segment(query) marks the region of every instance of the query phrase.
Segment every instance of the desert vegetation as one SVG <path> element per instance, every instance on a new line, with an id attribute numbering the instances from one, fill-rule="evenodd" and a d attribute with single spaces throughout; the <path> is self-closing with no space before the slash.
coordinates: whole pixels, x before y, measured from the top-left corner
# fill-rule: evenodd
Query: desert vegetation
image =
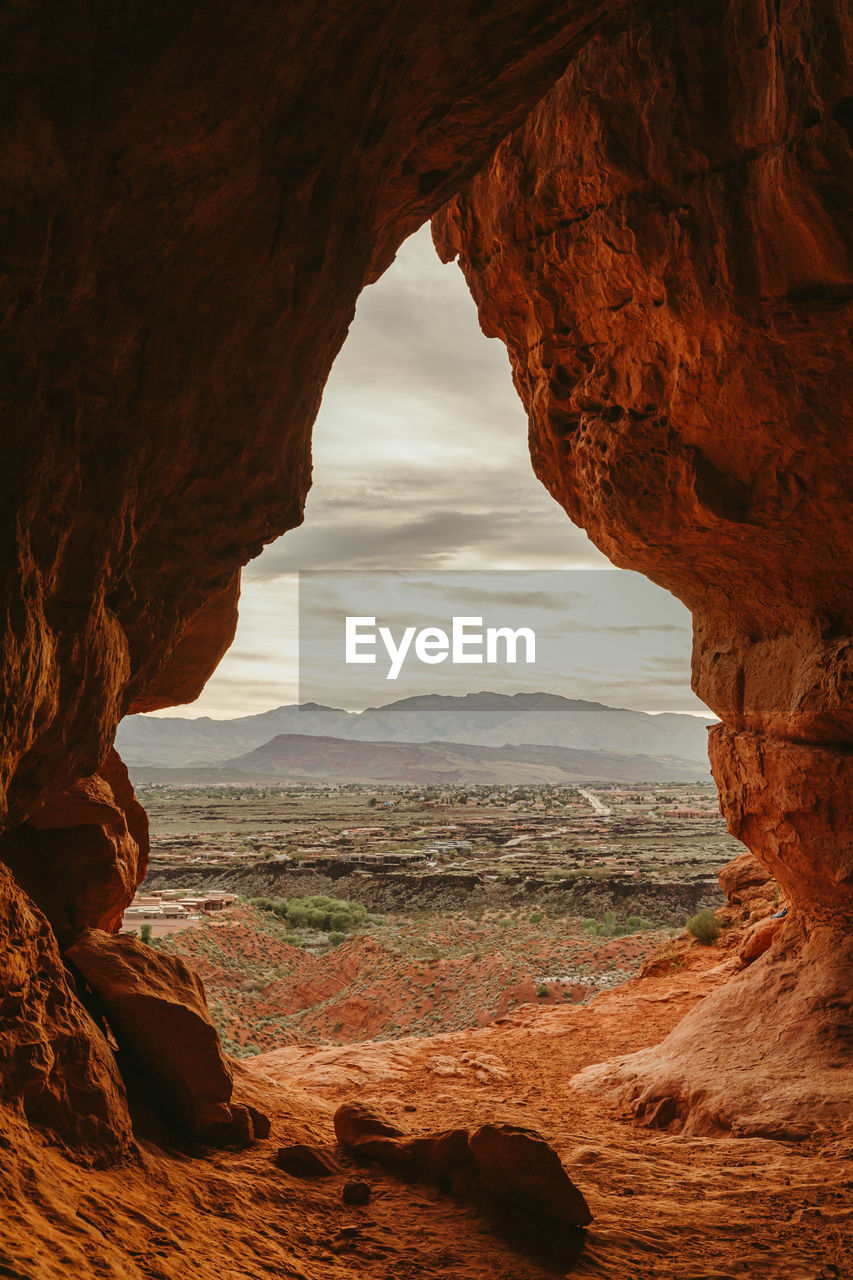
<path id="1" fill-rule="evenodd" d="M 331 940 L 342 941 L 344 937 L 366 922 L 368 915 L 366 908 L 358 903 L 317 894 L 286 900 L 279 900 L 261 897 L 251 899 L 251 905 L 259 910 L 267 912 L 286 922 L 294 929 L 309 929 L 328 933 Z"/>
<path id="2" fill-rule="evenodd" d="M 686 929 L 699 942 L 706 945 L 712 944 L 720 934 L 721 926 L 713 911 L 707 908 L 702 908 L 687 920 Z"/>

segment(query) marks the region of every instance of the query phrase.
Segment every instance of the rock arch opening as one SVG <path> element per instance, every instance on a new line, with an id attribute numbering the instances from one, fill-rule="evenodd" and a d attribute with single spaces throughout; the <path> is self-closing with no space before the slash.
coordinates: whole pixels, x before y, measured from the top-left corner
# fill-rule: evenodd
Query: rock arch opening
<path id="1" fill-rule="evenodd" d="M 850 1129 L 851 830 L 851 588 L 849 384 L 850 20 L 843 6 L 601 4 L 551 7 L 510 1 L 465 10 L 347 5 L 317 19 L 316 8 L 181 6 L 160 17 L 131 6 L 97 26 L 77 4 L 5 17 L 13 65 L 5 86 L 10 254 L 4 278 L 10 425 L 2 440 L 3 663 L 0 1097 L 19 1134 L 31 1124 L 89 1160 L 126 1159 L 133 1150 L 126 1098 L 110 1041 L 76 995 L 59 947 L 77 948 L 82 928 L 108 929 L 145 867 L 146 829 L 111 745 L 121 716 L 186 701 L 200 690 L 234 634 L 240 568 L 262 545 L 300 522 L 309 478 L 309 429 L 363 284 L 379 276 L 406 235 L 430 216 L 442 255 L 460 260 L 486 330 L 505 341 L 530 423 L 533 466 L 559 502 L 615 563 L 638 570 L 675 593 L 694 614 L 694 688 L 720 718 L 710 757 L 730 827 L 776 875 L 791 909 L 772 950 L 700 1005 L 657 1052 L 591 1069 L 576 1086 L 609 1089 L 661 1127 L 779 1136 Z M 261 1122 L 247 1105 L 227 1111 L 231 1080 L 213 1041 L 198 1122 L 246 1136 Z M 107 932 L 72 959 L 81 982 L 95 980 Z"/>

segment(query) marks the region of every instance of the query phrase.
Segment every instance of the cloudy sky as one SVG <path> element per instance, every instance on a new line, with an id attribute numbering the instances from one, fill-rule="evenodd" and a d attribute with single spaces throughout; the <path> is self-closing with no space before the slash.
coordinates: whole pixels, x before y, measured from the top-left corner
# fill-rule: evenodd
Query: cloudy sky
<path id="1" fill-rule="evenodd" d="M 298 700 L 298 570 L 370 570 L 374 583 L 380 570 L 390 570 L 410 582 L 426 576 L 435 592 L 439 571 L 513 570 L 520 583 L 523 571 L 573 571 L 566 581 L 565 605 L 550 599 L 548 627 L 559 630 L 562 616 L 572 641 L 572 661 L 563 660 L 558 692 L 651 711 L 704 711 L 689 689 L 690 620 L 686 610 L 669 594 L 633 574 L 614 571 L 533 476 L 527 452 L 525 415 L 513 387 L 504 345 L 481 335 L 474 306 L 458 267 L 439 263 L 426 226 L 401 247 L 397 260 L 381 280 L 363 292 L 353 326 L 327 386 L 314 434 L 314 484 L 308 499 L 304 525 L 275 542 L 244 570 L 240 624 L 234 644 L 196 703 L 159 714 L 236 717 Z M 342 706 L 344 691 L 330 677 L 328 697 L 318 698 L 314 668 L 310 684 L 314 699 Z M 459 692 L 497 685 L 474 677 Z M 387 702 L 409 691 L 390 685 Z M 451 591 L 442 602 L 446 612 L 453 603 Z M 316 578 L 311 579 L 312 604 L 316 605 Z M 378 598 L 388 598 L 387 581 Z"/>

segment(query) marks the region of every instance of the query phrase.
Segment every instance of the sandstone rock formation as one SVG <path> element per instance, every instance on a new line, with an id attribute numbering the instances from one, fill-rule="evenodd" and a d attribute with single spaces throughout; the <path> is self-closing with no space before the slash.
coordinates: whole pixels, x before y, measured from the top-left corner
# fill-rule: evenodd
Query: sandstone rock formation
<path id="1" fill-rule="evenodd" d="M 853 433 L 850 429 L 850 213 L 853 191 L 849 9 L 835 0 L 816 8 L 739 1 L 727 6 L 648 7 L 617 37 L 597 33 L 577 56 L 560 82 L 433 225 L 442 258 L 458 257 L 488 333 L 506 342 L 517 387 L 529 413 L 532 465 L 556 498 L 615 563 L 641 571 L 679 596 L 694 613 L 693 686 L 723 722 L 710 734 L 710 756 L 728 826 L 774 874 L 791 911 L 774 946 L 741 977 L 690 1016 L 657 1053 L 609 1074 L 649 1114 L 761 1132 L 761 1095 L 767 1130 L 853 1115 L 836 1085 L 850 1061 L 849 1002 L 853 880 L 849 802 L 853 737 L 853 539 Z"/>
<path id="2" fill-rule="evenodd" d="M 156 1106 L 162 1108 L 175 1126 L 205 1140 L 222 1143 L 251 1141 L 255 1134 L 251 1114 L 244 1108 L 231 1108 L 232 1073 L 222 1053 L 217 1033 L 210 1019 L 201 980 L 177 958 L 162 955 L 130 935 L 114 935 L 87 929 L 66 952 L 66 957 L 89 986 L 117 1042 L 122 1071 L 137 1096 L 147 1102 L 152 1095 Z"/>
<path id="3" fill-rule="evenodd" d="M 577 1089 L 629 1102 L 637 1120 L 650 1127 L 696 1135 L 736 1134 L 796 1142 L 816 1134 L 825 1137 L 853 1134 L 850 1092 L 853 1052 L 851 1037 L 853 942 L 828 926 L 803 921 L 799 929 L 781 930 L 767 951 L 696 1006 L 658 1047 L 585 1068 L 572 1082 Z"/>
<path id="4" fill-rule="evenodd" d="M 81 0 L 46 8 L 28 3 L 3 15 L 0 39 L 14 53 L 2 85 L 5 258 L 2 317 L 9 426 L 0 437 L 0 564 L 5 632 L 0 734 L 0 810 L 20 821 L 40 800 L 95 772 L 109 750 L 118 721 L 129 709 L 149 709 L 195 697 L 233 636 L 240 567 L 267 542 L 300 522 L 310 479 L 310 430 L 329 370 L 346 334 L 360 290 L 389 266 L 400 243 L 446 200 L 561 73 L 571 55 L 598 25 L 625 21 L 627 0 L 570 0 L 551 6 L 520 0 L 458 6 L 347 2 L 325 12 L 305 0 L 276 9 L 258 0 L 225 9 L 209 0 L 184 8 L 123 7 L 95 24 Z"/>
<path id="5" fill-rule="evenodd" d="M 0 437 L 0 592 L 4 649 L 0 675 L 0 825 L 15 829 L 4 854 L 66 941 L 85 925 L 113 929 L 145 866 L 145 832 L 108 755 L 123 714 L 195 698 L 234 635 L 240 567 L 267 542 L 300 522 L 310 479 L 310 431 L 329 369 L 344 339 L 360 290 L 388 267 L 400 242 L 436 210 L 541 96 L 594 29 L 625 22 L 629 0 L 571 0 L 552 6 L 521 0 L 459 6 L 344 3 L 328 9 L 306 2 L 122 6 L 96 16 L 79 0 L 42 6 L 26 0 L 0 17 L 0 41 L 8 52 L 0 93 L 4 264 L 0 284 L 5 422 Z M 105 1041 L 94 1037 L 87 1050 L 91 1071 L 103 1057 Z M 82 1052 L 88 1019 L 69 1011 Z M 115 1085 L 112 1068 L 104 1071 L 104 1117 Z M 58 993 L 69 1007 L 75 1001 L 57 966 Z M 121 1146 L 127 1121 L 120 1119 L 111 1144 Z"/>
<path id="6" fill-rule="evenodd" d="M 26 821 L 0 837 L 0 857 L 12 870 L 18 882 L 43 911 L 61 942 L 66 945 L 85 927 L 116 931 L 120 927 L 123 912 L 145 875 L 148 857 L 148 816 L 135 798 L 125 766 L 113 749 L 96 774 L 82 779 L 36 806 Z"/>
<path id="7" fill-rule="evenodd" d="M 775 915 L 757 921 L 749 930 L 738 947 L 737 955 L 741 965 L 747 965 L 762 955 L 768 950 L 783 927 L 783 920 Z"/>
<path id="8" fill-rule="evenodd" d="M 640 570 L 679 595 L 695 613 L 694 687 L 721 718 L 710 751 L 729 825 L 773 871 L 792 912 L 775 944 L 738 979 L 737 992 L 756 1012 L 739 1026 L 770 1053 L 767 1007 L 774 995 L 785 1071 L 804 1061 L 816 1027 L 826 1024 L 826 1068 L 843 1060 L 841 1015 L 853 900 L 851 849 L 851 438 L 845 381 L 851 273 L 845 246 L 850 188 L 850 15 L 839 0 L 811 7 L 737 0 L 732 5 L 512 0 L 466 6 L 263 4 L 119 7 L 94 19 L 81 0 L 37 6 L 27 0 L 3 13 L 0 37 L 12 53 L 1 85 L 4 265 L 0 288 L 8 424 L 0 435 L 0 548 L 4 649 L 0 680 L 0 817 L 10 832 L 4 853 L 20 882 L 3 882 L 9 928 L 24 940 L 25 973 L 0 936 L 0 965 L 15 977 L 6 1043 L 14 1081 L 39 1080 L 33 1115 L 68 1138 L 103 1133 L 105 1153 L 127 1149 L 127 1116 L 106 1040 L 75 998 L 35 899 L 65 942 L 87 925 L 112 929 L 145 865 L 145 828 L 109 748 L 121 716 L 194 697 L 233 636 L 241 564 L 300 519 L 310 477 L 310 426 L 361 289 L 388 266 L 400 241 L 479 171 L 435 226 L 443 256 L 460 255 L 487 331 L 506 340 L 529 417 L 535 470 L 614 562 Z M 653 1098 L 699 1098 L 682 1069 L 692 1047 L 683 1037 Z M 122 1002 L 149 960 L 137 951 L 114 993 L 117 1034 L 133 1042 Z M 95 972 L 124 945 L 84 934 L 70 949 Z M 720 1065 L 749 1066 L 742 1039 Z M 80 1089 L 93 1122 L 83 1126 L 73 1100 Z M 163 1090 L 186 1085 L 161 1062 Z M 225 1107 L 221 1077 L 205 1103 Z M 231 1121 L 248 1133 L 250 1113 L 234 1112 Z"/>
<path id="9" fill-rule="evenodd" d="M 120 1159 L 131 1152 L 132 1141 L 125 1089 L 106 1039 L 81 1005 L 65 972 L 55 939 L 47 921 L 17 885 L 9 872 L 0 864 L 0 1019 L 0 1103 L 87 1160 Z"/>
<path id="10" fill-rule="evenodd" d="M 236 1092 L 272 1115 L 277 1142 L 315 1145 L 330 1136 L 334 1109 L 354 1096 L 385 1112 L 396 1126 L 422 1132 L 478 1127 L 494 1119 L 542 1131 L 588 1199 L 595 1216 L 571 1280 L 697 1280 L 697 1274 L 746 1280 L 801 1280 L 853 1275 L 850 1190 L 851 1139 L 789 1144 L 729 1137 L 707 1138 L 639 1131 L 593 1095 L 572 1092 L 568 1079 L 588 1063 L 657 1043 L 698 999 L 720 983 L 714 948 L 695 951 L 699 967 L 615 988 L 586 1005 L 528 1006 L 499 1025 L 429 1038 L 316 1049 L 320 1070 L 284 1051 L 234 1064 Z M 160 1280 L 207 1280 L 230 1270 L 249 1277 L 302 1275 L 329 1280 L 445 1280 L 551 1280 L 566 1273 L 515 1251 L 487 1216 L 466 1202 L 396 1177 L 375 1163 L 364 1168 L 374 1193 L 367 1208 L 351 1207 L 344 1192 L 351 1175 L 297 1183 L 271 1165 L 272 1149 L 253 1145 L 238 1156 L 209 1148 L 201 1159 L 162 1157 L 146 1142 L 139 1161 L 90 1174 L 60 1156 L 0 1107 L 0 1261 L 29 1280 L 125 1280 L 155 1269 Z M 501 1071 L 473 1084 L 470 1073 L 440 1074 L 431 1069 L 437 1054 L 458 1062 L 470 1056 L 499 1062 Z"/>
<path id="11" fill-rule="evenodd" d="M 721 908 L 718 914 L 725 913 L 724 918 L 735 919 L 737 914 L 751 913 L 762 905 L 765 909 L 777 906 L 779 887 L 765 865 L 749 849 L 723 866 L 718 873 L 718 881 L 727 899 L 728 907 Z"/>

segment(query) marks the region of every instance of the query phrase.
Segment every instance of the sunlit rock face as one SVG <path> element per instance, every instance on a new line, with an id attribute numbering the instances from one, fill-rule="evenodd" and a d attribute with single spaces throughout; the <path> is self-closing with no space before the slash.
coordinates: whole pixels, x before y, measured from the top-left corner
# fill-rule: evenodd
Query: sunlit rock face
<path id="1" fill-rule="evenodd" d="M 853 510 L 853 433 L 850 429 L 849 327 L 853 284 L 848 251 L 853 172 L 851 156 L 850 14 L 842 4 L 776 7 L 740 0 L 731 6 L 672 6 L 636 19 L 617 38 L 594 37 L 554 89 L 470 185 L 433 221 L 436 244 L 445 261 L 458 256 L 488 333 L 507 343 L 518 391 L 529 413 L 532 465 L 555 497 L 615 563 L 641 571 L 682 598 L 694 615 L 693 686 L 724 723 L 711 732 L 710 757 L 729 826 L 773 872 L 790 913 L 771 948 L 643 1061 L 590 1070 L 589 1085 L 622 1088 L 646 1123 L 797 1135 L 822 1120 L 845 1127 L 853 1116 L 838 1068 L 852 1066 L 849 1033 L 853 875 L 849 803 L 853 749 Z"/>
<path id="2" fill-rule="evenodd" d="M 639 19 L 615 40 L 599 35 L 581 52 L 559 84 L 434 225 L 439 251 L 447 260 L 458 254 L 487 333 L 507 342 L 519 393 L 529 411 L 532 465 L 553 494 L 617 564 L 639 570 L 684 599 L 695 617 L 693 687 L 726 724 L 713 743 L 712 759 L 733 831 L 770 859 L 774 875 L 803 909 L 831 904 L 853 911 L 851 868 L 839 851 L 841 828 L 798 851 L 808 823 L 789 813 L 788 832 L 771 837 L 761 818 L 789 769 L 799 790 L 794 809 L 827 810 L 846 789 L 847 746 L 853 738 L 853 539 L 853 435 L 850 431 L 849 322 L 853 282 L 847 248 L 851 190 L 850 87 L 844 80 L 852 34 L 847 6 L 783 7 L 779 14 L 752 0 L 729 6 L 684 6 Z M 805 753 L 762 742 L 767 738 L 822 744 L 810 764 Z M 799 783 L 811 772 L 811 798 Z"/>
<path id="3" fill-rule="evenodd" d="M 86 927 L 116 931 L 120 928 L 124 909 L 144 877 L 148 860 L 148 818 L 135 796 L 125 766 L 113 749 L 97 774 L 81 780 L 35 807 L 28 820 L 0 837 L 0 857 L 13 871 L 17 880 L 46 915 L 58 939 L 66 946 Z"/>

